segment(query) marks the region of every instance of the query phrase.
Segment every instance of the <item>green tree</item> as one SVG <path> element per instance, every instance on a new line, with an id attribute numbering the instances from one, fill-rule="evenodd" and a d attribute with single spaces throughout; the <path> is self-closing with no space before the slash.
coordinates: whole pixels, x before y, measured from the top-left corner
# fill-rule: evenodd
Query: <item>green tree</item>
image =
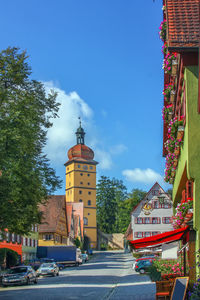
<path id="1" fill-rule="evenodd" d="M 97 222 L 100 229 L 102 231 L 105 233 L 110 233 L 119 232 L 119 215 L 118 213 L 119 203 L 125 199 L 127 194 L 126 189 L 122 181 L 115 179 L 116 178 L 110 179 L 111 178 L 105 176 L 101 176 L 101 178 L 98 183 L 97 186 Z"/>
<path id="2" fill-rule="evenodd" d="M 128 198 L 125 200 L 120 202 L 119 205 L 118 216 L 119 214 L 119 232 L 124 233 L 125 233 L 131 220 L 131 212 L 136 205 L 145 197 L 146 193 L 146 192 L 139 189 L 133 189 L 131 193 L 128 194 Z"/>
<path id="3" fill-rule="evenodd" d="M 0 152 L 0 230 L 7 228 L 10 232 L 14 232 L 20 234 L 27 234 L 31 229 L 31 225 L 41 222 L 41 215 L 38 209 L 38 205 L 44 201 L 60 184 L 60 182 L 54 171 L 50 166 L 49 161 L 43 151 L 45 145 L 47 140 L 46 134 L 48 129 L 52 126 L 52 118 L 56 118 L 59 107 L 59 105 L 56 101 L 56 95 L 53 91 L 48 95 L 45 94 L 45 90 L 43 84 L 30 78 L 31 73 L 31 69 L 27 61 L 27 56 L 25 51 L 21 51 L 17 48 L 8 48 L 0 53 Z"/>

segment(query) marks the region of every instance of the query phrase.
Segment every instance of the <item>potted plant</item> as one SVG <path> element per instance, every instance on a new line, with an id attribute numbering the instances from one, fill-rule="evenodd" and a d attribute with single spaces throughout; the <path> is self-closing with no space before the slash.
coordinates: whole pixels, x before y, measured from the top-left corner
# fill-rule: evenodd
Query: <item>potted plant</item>
<path id="1" fill-rule="evenodd" d="M 170 83 L 168 84 L 166 84 L 163 90 L 164 99 L 168 104 L 170 101 L 171 93 L 174 89 L 174 84 Z"/>
<path id="2" fill-rule="evenodd" d="M 163 20 L 160 25 L 159 30 L 160 28 L 159 35 L 161 40 L 165 42 L 166 38 L 167 24 L 166 20 Z"/>
<path id="3" fill-rule="evenodd" d="M 163 62 L 163 66 L 164 72 L 172 75 L 172 66 L 173 68 L 173 72 L 175 72 L 175 65 L 177 69 L 178 64 L 177 59 L 177 53 L 175 52 L 172 53 L 168 52 L 165 57 Z"/>
<path id="4" fill-rule="evenodd" d="M 177 138 L 178 139 L 182 139 L 184 134 L 184 126 L 179 125 L 181 126 L 178 127 Z"/>
<path id="5" fill-rule="evenodd" d="M 176 76 L 178 69 L 178 62 L 177 58 L 175 59 L 173 59 L 172 62 L 172 69 L 171 74 L 172 76 Z"/>
<path id="6" fill-rule="evenodd" d="M 173 103 L 174 103 L 175 99 L 176 90 L 175 92 L 175 90 L 171 90 L 170 95 L 170 102 Z"/>

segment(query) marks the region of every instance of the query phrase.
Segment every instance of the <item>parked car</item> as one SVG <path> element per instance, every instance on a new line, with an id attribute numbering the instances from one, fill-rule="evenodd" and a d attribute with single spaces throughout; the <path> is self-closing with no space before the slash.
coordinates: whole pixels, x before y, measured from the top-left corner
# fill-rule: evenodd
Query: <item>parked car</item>
<path id="1" fill-rule="evenodd" d="M 86 253 L 82 253 L 82 259 L 84 263 L 88 261 L 88 255 Z"/>
<path id="2" fill-rule="evenodd" d="M 14 285 L 25 284 L 29 284 L 33 281 L 36 285 L 37 283 L 37 275 L 36 273 L 31 266 L 18 266 L 10 269 L 3 275 L 2 282 L 2 284 L 5 288 L 5 286 Z"/>
<path id="3" fill-rule="evenodd" d="M 149 268 L 152 264 L 152 259 L 151 261 L 149 260 L 140 260 L 142 261 L 138 261 L 135 266 L 135 270 L 136 272 L 140 272 L 140 274 L 144 274 L 147 270 L 148 271 Z"/>
<path id="4" fill-rule="evenodd" d="M 40 277 L 38 276 L 43 275 L 58 276 L 59 274 L 59 267 L 54 263 L 45 263 L 41 264 L 41 265 L 36 272 L 37 276 Z"/>
<path id="5" fill-rule="evenodd" d="M 151 255 L 147 256 L 143 256 L 137 259 L 133 262 L 133 264 L 132 268 L 135 269 L 136 264 L 140 261 L 146 260 L 150 260 L 150 262 L 151 262 L 157 258 L 157 256 L 155 255 Z"/>

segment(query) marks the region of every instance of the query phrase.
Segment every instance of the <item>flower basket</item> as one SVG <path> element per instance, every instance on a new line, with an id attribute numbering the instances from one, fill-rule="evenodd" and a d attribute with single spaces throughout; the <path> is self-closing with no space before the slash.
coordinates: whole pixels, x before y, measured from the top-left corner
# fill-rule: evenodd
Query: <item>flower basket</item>
<path id="1" fill-rule="evenodd" d="M 173 163 L 173 166 L 176 168 L 178 164 L 178 160 L 176 158 Z"/>
<path id="2" fill-rule="evenodd" d="M 170 94 L 170 102 L 173 103 L 174 103 L 175 99 L 175 95 L 176 91 L 174 90 L 172 90 Z"/>
<path id="3" fill-rule="evenodd" d="M 184 134 L 184 126 L 179 126 L 178 129 L 177 135 L 177 139 L 182 139 Z"/>
<path id="4" fill-rule="evenodd" d="M 171 175 L 174 179 L 175 176 L 175 173 L 177 172 L 173 171 L 172 170 Z"/>
<path id="5" fill-rule="evenodd" d="M 178 66 L 178 62 L 175 58 L 173 61 L 172 59 L 172 65 L 171 74 L 172 76 L 176 76 L 177 74 Z"/>
<path id="6" fill-rule="evenodd" d="M 170 112 L 168 114 L 168 121 L 171 121 L 173 116 L 173 114 L 174 113 Z"/>
<path id="7" fill-rule="evenodd" d="M 176 147 L 174 152 L 176 156 L 179 156 L 180 152 L 180 147 Z"/>

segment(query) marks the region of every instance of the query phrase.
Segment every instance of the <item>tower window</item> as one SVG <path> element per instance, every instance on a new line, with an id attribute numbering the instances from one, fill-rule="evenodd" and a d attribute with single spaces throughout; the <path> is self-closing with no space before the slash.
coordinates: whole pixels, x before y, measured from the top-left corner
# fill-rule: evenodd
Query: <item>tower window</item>
<path id="1" fill-rule="evenodd" d="M 90 215 L 90 213 L 87 214 Z"/>
<path id="2" fill-rule="evenodd" d="M 90 182 L 88 182 L 88 185 L 90 185 Z"/>
<path id="3" fill-rule="evenodd" d="M 93 166 L 90 166 L 91 171 L 93 168 Z"/>
<path id="4" fill-rule="evenodd" d="M 88 225 L 88 218 L 84 217 L 84 225 Z"/>
<path id="5" fill-rule="evenodd" d="M 91 206 L 91 200 L 88 200 L 88 206 Z"/>
<path id="6" fill-rule="evenodd" d="M 87 170 L 88 168 L 87 164 L 86 166 L 85 164 L 83 167 L 84 170 Z"/>
<path id="7" fill-rule="evenodd" d="M 83 176 L 83 173 L 80 173 L 80 176 Z"/>
<path id="8" fill-rule="evenodd" d="M 78 168 L 80 168 L 80 165 L 78 165 Z"/>
<path id="9" fill-rule="evenodd" d="M 83 202 L 81 198 L 79 201 L 79 202 Z"/>
<path id="10" fill-rule="evenodd" d="M 91 174 L 87 174 L 88 178 L 90 175 Z"/>
<path id="11" fill-rule="evenodd" d="M 83 191 L 79 190 L 79 194 L 82 194 L 82 192 Z"/>
<path id="12" fill-rule="evenodd" d="M 83 184 L 82 180 L 80 183 L 81 184 Z"/>
<path id="13" fill-rule="evenodd" d="M 91 195 L 91 192 L 89 190 L 88 195 Z"/>

